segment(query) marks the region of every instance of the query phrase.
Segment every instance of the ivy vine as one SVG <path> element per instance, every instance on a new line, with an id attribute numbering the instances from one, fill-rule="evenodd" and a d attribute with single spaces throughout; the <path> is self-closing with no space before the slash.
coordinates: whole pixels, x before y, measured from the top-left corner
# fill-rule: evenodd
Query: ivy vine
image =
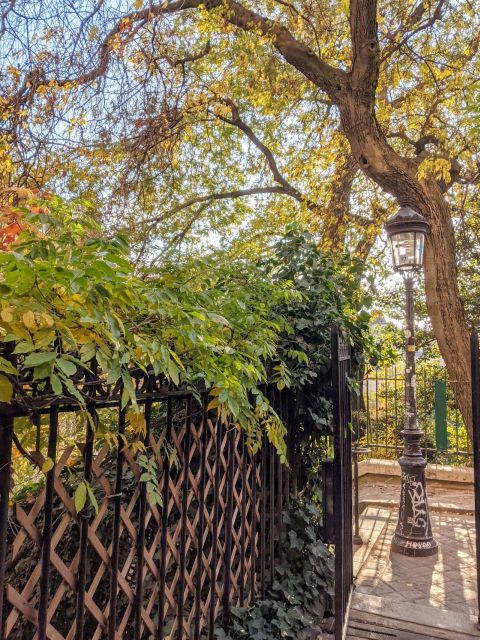
<path id="1" fill-rule="evenodd" d="M 227 629 L 216 628 L 216 640 L 272 640 L 277 639 L 310 640 L 321 632 L 322 620 L 332 613 L 334 565 L 333 557 L 323 542 L 320 535 L 320 515 L 316 506 L 312 503 L 294 505 L 284 516 L 284 524 L 286 532 L 283 542 L 283 562 L 275 567 L 275 578 L 264 598 L 258 598 L 251 608 L 231 608 L 230 624 Z"/>

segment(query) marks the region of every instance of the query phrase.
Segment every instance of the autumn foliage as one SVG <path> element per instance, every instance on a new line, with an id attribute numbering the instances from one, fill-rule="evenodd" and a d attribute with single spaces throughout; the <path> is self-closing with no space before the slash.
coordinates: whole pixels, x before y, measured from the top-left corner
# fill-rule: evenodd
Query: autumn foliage
<path id="1" fill-rule="evenodd" d="M 0 196 L 7 196 L 7 199 L 14 200 L 16 204 L 6 204 L 0 207 L 0 251 L 9 251 L 17 242 L 22 231 L 28 231 L 40 237 L 41 233 L 39 226 L 25 219 L 25 212 L 38 215 L 50 213 L 46 202 L 51 198 L 51 194 L 47 192 L 41 192 L 37 189 L 12 188 L 4 190 Z"/>

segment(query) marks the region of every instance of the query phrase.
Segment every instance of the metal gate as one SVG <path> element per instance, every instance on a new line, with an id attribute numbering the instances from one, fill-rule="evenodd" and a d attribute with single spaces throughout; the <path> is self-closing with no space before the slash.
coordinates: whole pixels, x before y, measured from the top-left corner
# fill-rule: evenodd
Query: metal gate
<path id="1" fill-rule="evenodd" d="M 475 514 L 476 542 L 477 576 L 477 589 L 478 607 L 480 611 L 480 353 L 478 332 L 474 330 L 471 335 L 471 370 L 472 392 L 472 440 L 474 463 Z M 480 613 L 479 615 L 479 624 L 480 622 Z"/>
<path id="2" fill-rule="evenodd" d="M 348 622 L 348 614 L 353 585 L 353 547 L 352 538 L 353 534 L 352 517 L 352 449 L 351 404 L 350 392 L 348 380 L 351 370 L 351 355 L 350 346 L 343 339 L 340 331 L 336 326 L 332 331 L 332 370 L 334 433 L 333 439 L 334 449 L 333 474 L 333 518 L 335 553 L 335 640 L 345 639 Z"/>

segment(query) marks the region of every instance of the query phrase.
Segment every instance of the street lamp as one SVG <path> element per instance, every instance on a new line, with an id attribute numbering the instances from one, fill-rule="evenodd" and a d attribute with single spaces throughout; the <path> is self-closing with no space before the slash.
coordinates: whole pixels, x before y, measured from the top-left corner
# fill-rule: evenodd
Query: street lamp
<path id="1" fill-rule="evenodd" d="M 426 220 L 418 213 L 408 206 L 401 206 L 398 212 L 386 222 L 385 229 L 391 242 L 395 270 L 401 272 L 405 282 L 406 300 L 406 355 L 405 386 L 406 408 L 403 434 L 404 438 L 404 449 L 399 461 L 402 470 L 400 503 L 397 527 L 392 540 L 392 550 L 410 556 L 428 556 L 437 553 L 438 545 L 432 534 L 428 508 L 425 474 L 426 461 L 422 454 L 420 442 L 422 434 L 417 423 L 415 357 L 414 308 L 414 287 L 413 274 L 422 268 L 425 239 L 429 226 Z"/>

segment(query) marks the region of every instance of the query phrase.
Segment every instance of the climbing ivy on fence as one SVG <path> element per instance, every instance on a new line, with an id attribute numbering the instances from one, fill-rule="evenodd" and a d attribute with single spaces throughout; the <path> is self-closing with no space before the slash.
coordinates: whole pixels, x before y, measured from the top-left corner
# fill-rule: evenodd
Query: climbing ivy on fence
<path id="1" fill-rule="evenodd" d="M 378 357 L 378 346 L 372 338 L 369 327 L 372 298 L 364 263 L 354 256 L 346 254 L 330 255 L 322 252 L 313 237 L 296 224 L 291 224 L 275 247 L 269 266 L 274 282 L 281 283 L 289 282 L 301 296 L 295 299 L 283 298 L 275 309 L 287 322 L 291 330 L 280 335 L 276 350 L 276 370 L 281 372 L 290 389 L 290 397 L 294 396 L 296 411 L 292 439 L 294 452 L 291 461 L 301 489 L 317 499 L 321 499 L 321 465 L 327 454 L 327 441 L 322 437 L 331 434 L 332 425 L 331 404 L 331 330 L 334 325 L 339 326 L 352 347 L 354 369 L 365 359 Z M 355 369 L 352 374 L 352 392 L 356 392 L 354 381 L 356 375 Z"/>
<path id="2" fill-rule="evenodd" d="M 284 515 L 284 525 L 286 533 L 282 544 L 284 561 L 275 568 L 275 578 L 265 597 L 257 599 L 251 608 L 232 608 L 230 625 L 226 631 L 220 628 L 216 630 L 216 640 L 272 640 L 276 639 L 309 640 L 316 637 L 321 631 L 321 622 L 325 615 L 331 614 L 332 610 L 334 563 L 333 557 L 321 539 L 319 513 L 314 504 L 294 504 Z"/>

